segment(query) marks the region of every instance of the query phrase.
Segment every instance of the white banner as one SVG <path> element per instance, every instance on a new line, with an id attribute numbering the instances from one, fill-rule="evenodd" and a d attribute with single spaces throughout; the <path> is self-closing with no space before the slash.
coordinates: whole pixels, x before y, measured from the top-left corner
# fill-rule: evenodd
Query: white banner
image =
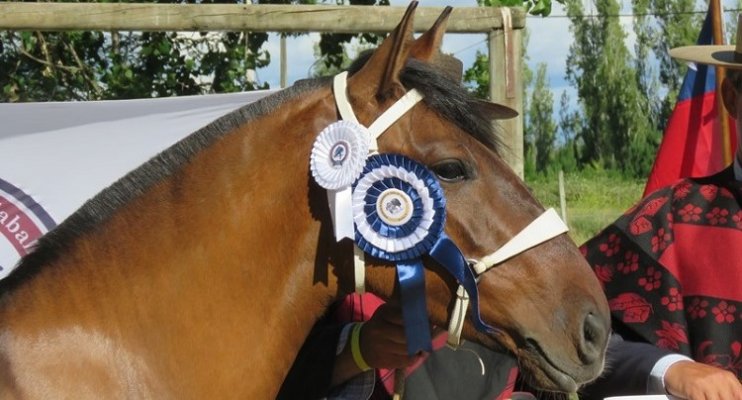
<path id="1" fill-rule="evenodd" d="M 152 99 L 109 101 L 0 104 L 0 279 L 6 276 L 15 266 L 20 257 L 27 253 L 39 237 L 53 228 L 76 210 L 86 201 L 124 175 L 174 143 L 226 113 L 266 96 L 275 91 L 257 91 L 241 93 Z"/>

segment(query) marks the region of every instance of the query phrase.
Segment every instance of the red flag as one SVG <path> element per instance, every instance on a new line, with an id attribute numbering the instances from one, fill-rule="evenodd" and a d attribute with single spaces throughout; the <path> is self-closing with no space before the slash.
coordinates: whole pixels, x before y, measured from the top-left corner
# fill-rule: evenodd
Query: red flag
<path id="1" fill-rule="evenodd" d="M 670 117 L 651 172 L 648 178 L 644 193 L 644 196 L 659 188 L 673 183 L 679 179 L 687 177 L 695 177 L 711 175 L 725 168 L 723 139 L 718 114 L 716 94 L 716 75 L 714 66 L 696 64 L 689 66 L 681 88 L 675 108 Z M 711 11 L 709 11 L 696 44 L 703 45 L 713 44 Z M 734 120 L 729 118 L 729 132 L 731 148 L 735 148 L 736 138 Z"/>

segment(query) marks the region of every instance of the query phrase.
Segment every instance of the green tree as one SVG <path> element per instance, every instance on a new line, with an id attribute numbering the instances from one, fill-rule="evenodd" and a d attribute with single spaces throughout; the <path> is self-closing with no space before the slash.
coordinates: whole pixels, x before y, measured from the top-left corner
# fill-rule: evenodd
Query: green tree
<path id="1" fill-rule="evenodd" d="M 488 99 L 490 78 L 489 76 L 488 55 L 477 50 L 472 66 L 465 71 L 464 76 L 464 83 L 474 94 L 483 99 Z M 482 7 L 523 7 L 530 15 L 547 16 L 551 13 L 552 0 L 477 0 L 478 5 Z M 530 72 L 526 63 L 527 57 L 525 49 L 528 39 L 524 38 L 523 52 L 522 52 L 524 71 L 524 87 L 528 87 L 527 76 Z M 556 1 L 563 4 L 563 0 Z"/>
<path id="2" fill-rule="evenodd" d="M 229 92 L 268 88 L 267 83 L 257 82 L 254 71 L 269 64 L 271 55 L 262 48 L 268 38 L 267 32 L 203 32 L 199 33 L 147 32 L 20 32 L 1 31 L 0 38 L 0 101 L 46 101 L 115 99 Z M 342 61 L 343 46 L 357 36 L 361 43 L 379 43 L 380 35 L 335 35 L 323 34 L 320 43 L 321 54 L 326 65 L 337 67 Z M 254 4 L 315 4 L 317 0 L 252 0 Z M 373 5 L 388 5 L 388 0 L 335 0 L 334 4 Z M 241 3 L 245 0 L 194 0 L 185 2 L 206 3 Z M 183 3 L 179 0 L 158 0 L 159 3 Z"/>
<path id="3" fill-rule="evenodd" d="M 478 6 L 497 7 L 523 7 L 527 13 L 537 16 L 546 16 L 550 15 L 552 7 L 552 0 L 477 0 Z M 555 0 L 563 5 L 565 0 Z"/>
<path id="4" fill-rule="evenodd" d="M 2 31 L 0 35 L 0 85 L 2 89 L 1 101 L 95 100 L 180 95 L 247 90 L 268 87 L 255 81 L 251 76 L 251 71 L 266 65 L 271 57 L 262 47 L 268 37 L 266 33 L 225 33 L 207 32 L 186 34 L 171 32 L 23 32 Z M 232 3 L 225 0 L 202 0 L 201 3 Z M 282 3 L 286 1 L 264 0 L 263 3 Z M 176 1 L 166 0 L 159 3 L 170 3 Z"/>
<path id="5" fill-rule="evenodd" d="M 577 90 L 580 113 L 578 121 L 564 128 L 574 130 L 579 152 L 577 161 L 581 165 L 596 165 L 606 169 L 617 169 L 635 175 L 644 176 L 651 166 L 651 159 L 638 166 L 634 164 L 641 161 L 640 155 L 650 154 L 659 134 L 646 117 L 649 101 L 639 84 L 638 76 L 625 42 L 626 35 L 619 21 L 619 4 L 614 0 L 595 0 L 598 17 L 585 16 L 581 1 L 571 0 L 567 2 L 567 11 L 571 24 L 570 29 L 574 36 L 574 41 L 570 48 L 567 60 L 566 78 Z"/>
<path id="6" fill-rule="evenodd" d="M 537 172 L 542 172 L 546 171 L 552 161 L 555 144 L 557 126 L 553 119 L 553 95 L 549 88 L 549 83 L 546 74 L 546 63 L 538 63 L 536 71 L 535 80 L 530 95 L 529 107 L 527 113 L 527 129 L 525 133 L 526 141 L 529 145 L 528 148 L 532 150 L 534 165 Z"/>
<path id="7" fill-rule="evenodd" d="M 487 54 L 477 51 L 475 55 L 475 60 L 472 66 L 464 72 L 464 83 L 469 89 L 473 93 L 480 98 L 484 99 L 488 99 L 489 95 L 489 84 L 490 80 L 489 71 L 488 58 Z"/>
<path id="8" fill-rule="evenodd" d="M 577 161 L 579 154 L 579 145 L 576 137 L 580 122 L 580 118 L 578 113 L 570 108 L 572 101 L 566 91 L 560 96 L 559 121 L 559 126 L 558 130 L 560 138 L 559 140 L 560 144 L 556 150 L 556 159 L 560 168 L 567 172 L 572 172 L 578 170 L 578 165 Z"/>
<path id="9" fill-rule="evenodd" d="M 664 130 L 666 122 L 676 103 L 677 95 L 687 68 L 685 64 L 673 59 L 669 56 L 669 49 L 684 45 L 693 44 L 697 40 L 704 16 L 702 13 L 695 13 L 697 2 L 693 0 L 633 0 L 633 10 L 635 15 L 634 30 L 637 35 L 637 67 L 642 76 L 643 90 L 651 96 L 652 112 L 650 118 L 660 131 Z M 649 70 L 648 62 L 653 62 L 657 65 L 658 71 Z"/>
<path id="10" fill-rule="evenodd" d="M 553 104 L 553 95 L 548 87 L 548 83 L 544 83 L 546 72 L 544 64 L 541 77 L 542 81 L 531 91 L 532 97 L 524 96 L 524 104 L 523 109 L 528 113 L 523 120 L 524 128 L 524 173 L 527 178 L 538 171 L 543 171 L 547 160 L 551 159 L 556 131 L 556 125 L 552 118 Z M 464 77 L 465 85 L 477 96 L 484 99 L 488 99 L 490 78 L 489 74 L 488 55 L 478 51 L 472 66 L 465 71 Z M 548 16 L 551 11 L 551 1 L 511 0 L 478 0 L 479 6 L 498 7 L 523 7 L 530 15 Z M 534 80 L 533 72 L 528 66 L 527 44 L 530 39 L 530 33 L 526 26 L 521 53 L 521 68 L 523 90 L 527 93 Z"/>

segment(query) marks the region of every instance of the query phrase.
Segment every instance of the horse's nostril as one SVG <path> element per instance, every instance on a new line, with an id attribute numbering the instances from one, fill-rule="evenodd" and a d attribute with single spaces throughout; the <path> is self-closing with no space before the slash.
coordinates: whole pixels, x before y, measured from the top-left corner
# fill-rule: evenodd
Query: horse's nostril
<path id="1" fill-rule="evenodd" d="M 590 312 L 586 316 L 583 323 L 581 346 L 581 358 L 584 363 L 590 364 L 600 360 L 607 342 L 608 332 L 608 325 L 604 322 L 602 318 Z"/>

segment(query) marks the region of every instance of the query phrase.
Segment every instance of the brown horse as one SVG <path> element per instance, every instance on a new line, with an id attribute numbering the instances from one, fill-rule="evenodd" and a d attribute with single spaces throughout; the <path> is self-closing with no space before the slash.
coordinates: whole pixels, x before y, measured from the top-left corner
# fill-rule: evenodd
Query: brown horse
<path id="1" fill-rule="evenodd" d="M 0 286 L 0 398 L 41 398 L 273 399 L 307 333 L 329 304 L 353 288 L 351 241 L 335 242 L 325 192 L 314 183 L 309 171 L 309 154 L 318 131 L 339 118 L 328 79 L 304 82 L 234 112 L 201 129 L 104 190 L 39 242 L 37 247 Z M 360 122 L 367 126 L 411 87 L 426 97 L 387 130 L 379 142 L 381 153 L 399 153 L 421 162 L 438 176 L 447 198 L 446 232 L 468 257 L 475 258 L 491 253 L 544 211 L 499 155 L 492 136 L 491 109 L 431 67 L 443 34 L 445 17 L 418 40 L 412 40 L 413 4 L 396 30 L 348 81 L 347 95 Z M 495 333 L 481 333 L 467 323 L 462 336 L 495 349 L 505 349 L 516 355 L 534 383 L 548 390 L 571 391 L 601 373 L 608 328 L 608 308 L 600 286 L 575 245 L 565 234 L 514 257 L 480 277 L 481 318 L 500 329 Z M 431 323 L 443 326 L 448 318 L 457 282 L 439 266 L 426 258 L 426 296 Z M 366 289 L 387 299 L 396 297 L 395 270 L 389 263 L 367 258 Z"/>

